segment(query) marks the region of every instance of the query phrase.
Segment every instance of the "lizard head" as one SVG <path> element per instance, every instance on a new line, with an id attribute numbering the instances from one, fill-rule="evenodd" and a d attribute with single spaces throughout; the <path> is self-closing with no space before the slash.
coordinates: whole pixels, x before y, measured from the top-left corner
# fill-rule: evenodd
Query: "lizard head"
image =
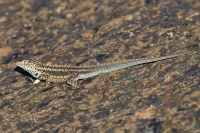
<path id="1" fill-rule="evenodd" d="M 18 60 L 16 63 L 17 66 L 20 67 L 32 75 L 33 77 L 38 78 L 40 76 L 40 72 L 37 70 L 37 66 L 35 62 L 32 60 Z"/>

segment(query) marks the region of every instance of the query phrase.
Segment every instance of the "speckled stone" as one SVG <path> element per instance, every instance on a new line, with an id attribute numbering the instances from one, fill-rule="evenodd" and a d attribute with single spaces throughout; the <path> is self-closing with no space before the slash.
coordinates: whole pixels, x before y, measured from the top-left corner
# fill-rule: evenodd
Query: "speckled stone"
<path id="1" fill-rule="evenodd" d="M 181 133 L 188 132 L 200 132 L 200 108 L 199 104 L 200 100 L 200 65 L 199 54 L 183 56 L 173 59 L 132 67 L 81 81 L 85 89 L 75 89 L 63 83 L 57 84 L 53 87 L 45 90 L 38 89 L 43 83 L 36 85 L 32 85 L 33 79 L 27 74 L 15 67 L 15 62 L 21 57 L 29 59 L 33 58 L 49 64 L 90 65 L 135 58 L 161 56 L 183 52 L 187 50 L 198 50 L 200 42 L 200 15 L 199 11 L 200 3 L 197 1 L 185 0 L 177 1 L 167 0 L 163 1 L 151 0 L 113 0 L 95 1 L 87 0 L 81 1 L 47 0 L 1 0 L 0 17 L 0 76 L 0 132 L 39 132 L 37 133 L 50 132 L 62 133 L 71 132 L 78 132 L 129 133 L 133 132 L 138 133 L 150 132 L 154 133 L 167 132 Z"/>

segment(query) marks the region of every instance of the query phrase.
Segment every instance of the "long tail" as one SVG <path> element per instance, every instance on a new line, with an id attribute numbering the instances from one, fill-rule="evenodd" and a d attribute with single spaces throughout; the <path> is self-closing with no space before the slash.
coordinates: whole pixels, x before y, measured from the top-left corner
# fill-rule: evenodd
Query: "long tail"
<path id="1" fill-rule="evenodd" d="M 191 52 L 187 52 L 176 54 L 160 57 L 152 58 L 146 58 L 132 59 L 119 62 L 113 63 L 102 64 L 102 65 L 96 67 L 96 71 L 97 70 L 101 71 L 101 73 L 105 73 L 121 69 L 126 68 L 131 66 L 135 66 L 136 65 L 149 63 L 158 61 L 163 60 L 169 59 L 172 58 L 191 53 L 194 53 L 194 51 L 189 51 Z"/>

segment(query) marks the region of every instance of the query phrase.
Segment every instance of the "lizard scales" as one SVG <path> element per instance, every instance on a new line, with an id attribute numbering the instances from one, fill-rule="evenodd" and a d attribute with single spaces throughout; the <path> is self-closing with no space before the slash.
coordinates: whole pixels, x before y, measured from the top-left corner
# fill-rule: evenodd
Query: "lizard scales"
<path id="1" fill-rule="evenodd" d="M 172 58 L 186 54 L 192 52 L 186 52 L 182 53 L 171 55 L 153 58 L 149 58 L 131 59 L 113 63 L 108 63 L 100 65 L 88 66 L 75 66 L 55 65 L 49 65 L 45 64 L 33 59 L 29 60 L 24 60 L 18 61 L 17 60 L 16 65 L 20 67 L 31 74 L 36 79 L 34 83 L 35 84 L 39 83 L 41 79 L 42 80 L 45 80 L 47 84 L 45 88 L 49 86 L 50 82 L 62 82 L 66 81 L 69 84 L 75 87 L 78 87 L 77 81 L 80 79 L 84 79 L 99 75 L 99 74 L 106 73 L 117 70 L 125 68 L 132 66 L 148 63 L 164 60 Z"/>

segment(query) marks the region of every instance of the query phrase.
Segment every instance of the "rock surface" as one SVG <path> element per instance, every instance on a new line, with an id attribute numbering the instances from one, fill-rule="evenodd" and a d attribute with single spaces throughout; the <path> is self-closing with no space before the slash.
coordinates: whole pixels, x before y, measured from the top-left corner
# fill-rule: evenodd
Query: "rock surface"
<path id="1" fill-rule="evenodd" d="M 200 88 L 200 65 L 199 54 L 187 55 L 172 59 L 128 68 L 80 81 L 86 88 L 75 89 L 64 83 L 55 84 L 54 87 L 44 90 L 37 89 L 44 84 L 32 85 L 33 81 L 31 77 L 19 72 L 15 67 L 15 63 L 20 56 L 29 59 L 34 58 L 48 64 L 90 65 L 99 64 L 134 58 L 161 56 L 183 52 L 187 50 L 198 50 L 200 42 L 200 5 L 198 1 L 184 0 L 180 1 L 164 0 L 166 1 L 146 0 L 123 0 L 117 1 L 113 0 L 97 1 L 86 0 L 82 1 L 46 0 L 5 0 L 0 1 L 1 8 L 0 25 L 0 61 L 1 59 L 0 72 L 1 76 L 0 83 L 0 132 L 57 132 L 61 133 L 72 132 L 102 132 L 107 133 L 118 132 L 116 133 L 133 132 L 141 133 L 148 132 L 156 133 L 163 132 L 171 132 L 175 133 L 186 132 L 200 132 Z"/>

